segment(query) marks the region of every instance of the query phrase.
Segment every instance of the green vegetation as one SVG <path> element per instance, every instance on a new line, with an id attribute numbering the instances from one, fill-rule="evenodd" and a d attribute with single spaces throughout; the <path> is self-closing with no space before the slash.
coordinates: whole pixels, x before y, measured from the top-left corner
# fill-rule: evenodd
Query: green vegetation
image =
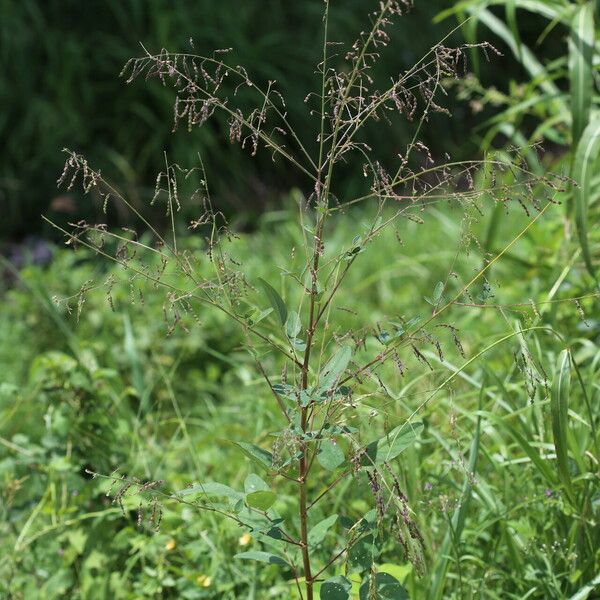
<path id="1" fill-rule="evenodd" d="M 222 131 L 275 173 L 289 171 L 288 191 L 244 233 L 245 214 L 229 225 L 212 194 L 212 162 L 224 162 L 216 189 L 239 185 L 222 174 L 243 163 L 225 153 L 194 157 L 165 154 L 154 192 L 138 195 L 132 178 L 121 193 L 82 155 L 69 151 L 59 193 L 90 197 L 105 220 L 125 228 L 46 220 L 70 248 L 54 247 L 51 264 L 17 269 L 2 258 L 4 285 L 0 325 L 0 596 L 10 598 L 236 598 L 355 599 L 594 598 L 600 588 L 600 362 L 598 193 L 593 4 L 461 1 L 439 18 L 458 15 L 467 45 L 434 45 L 411 67 L 388 73 L 392 26 L 407 4 L 390 0 L 378 4 L 344 60 L 330 41 L 348 14 L 325 2 L 314 94 L 305 100 L 312 119 L 299 117 L 295 87 L 289 114 L 270 77 L 253 79 L 227 53 L 205 56 L 147 52 L 126 65 L 124 77 L 162 80 L 160 100 L 175 101 L 174 115 L 194 132 L 214 115 L 217 125 L 206 137 Z M 433 132 L 439 122 L 456 123 L 443 106 L 444 92 L 452 90 L 487 112 L 503 107 L 479 128 L 482 153 L 474 160 L 439 160 Z M 481 57 L 496 50 L 478 38 L 481 22 L 508 45 L 525 70 L 516 100 L 486 87 L 474 76 L 461 77 L 466 53 L 481 76 Z M 544 38 L 561 26 L 571 37 L 551 63 L 541 64 L 524 44 L 516 16 L 523 8 L 550 20 Z M 399 152 L 376 142 L 387 132 L 407 132 Z M 538 141 L 552 144 L 552 152 L 541 151 Z"/>
<path id="2" fill-rule="evenodd" d="M 26 268 L 19 285 L 9 291 L 2 308 L 2 362 L 8 381 L 2 385 L 2 586 L 16 598 L 131 598 L 135 597 L 252 598 L 293 596 L 292 583 L 282 584 L 277 565 L 255 568 L 228 557 L 238 552 L 263 548 L 233 524 L 184 505 L 166 501 L 159 533 L 145 521 L 137 526 L 138 496 L 124 498 L 124 512 L 106 496 L 111 481 L 89 478 L 85 469 L 108 474 L 114 469 L 142 480 L 163 480 L 162 490 L 182 490 L 191 482 L 219 480 L 239 489 L 252 469 L 228 439 L 248 440 L 264 446 L 278 426 L 275 404 L 254 372 L 253 362 L 241 348 L 242 336 L 225 320 L 211 313 L 185 317 L 191 333 L 179 328 L 166 338 L 162 300 L 151 294 L 132 305 L 127 280 L 120 269 L 100 265 L 87 251 L 59 251 L 49 269 Z M 563 598 L 574 594 L 594 579 L 599 559 L 597 467 L 599 370 L 597 297 L 579 300 L 588 317 L 579 319 L 574 302 L 555 302 L 584 295 L 588 287 L 577 249 L 562 238 L 564 220 L 560 207 L 554 207 L 495 265 L 488 304 L 525 302 L 504 310 L 506 321 L 497 319 L 497 308 L 453 307 L 452 314 L 468 359 L 448 349 L 443 364 L 429 351 L 430 371 L 408 356 L 405 378 L 390 367 L 382 376 L 390 395 L 383 402 L 366 399 L 357 417 L 373 431 L 404 416 L 450 376 L 453 382 L 430 400 L 419 416 L 426 426 L 419 440 L 395 463 L 426 541 L 427 570 L 421 579 L 390 544 L 379 563 L 404 582 L 412 598 L 431 597 Z M 391 231 L 361 256 L 338 303 L 375 323 L 391 313 L 414 317 L 416 302 L 426 316 L 422 301 L 454 262 L 459 231 L 449 211 L 433 211 L 426 227 L 407 223 L 401 248 Z M 272 265 L 282 264 L 295 239 L 288 210 L 264 215 L 257 233 L 242 237 L 238 251 L 253 279 L 272 276 Z M 51 302 L 51 295 L 72 296 L 90 279 L 112 275 L 126 285 L 113 286 L 114 312 L 107 309 L 105 287 L 88 294 L 78 322 L 76 297 L 71 316 Z M 350 493 L 342 487 L 329 502 L 348 519 L 361 514 L 370 503 L 370 491 L 364 483 Z M 558 435 L 560 456 L 566 457 L 573 498 L 555 459 L 553 405 L 568 398 L 568 414 L 558 411 L 567 435 Z M 336 226 L 334 243 L 342 245 L 352 238 L 362 215 L 351 214 Z M 562 349 L 571 348 L 570 389 L 560 382 Z M 335 544 L 335 532 L 320 551 L 324 559 Z M 536 374 L 546 380 L 532 400 Z M 464 269 L 476 268 L 480 258 L 475 252 Z M 293 499 L 279 498 L 283 510 Z M 509 240 L 510 233 L 502 232 L 500 244 Z M 193 238 L 186 241 L 191 249 L 199 247 Z M 536 315 L 527 298 L 537 301 Z"/>

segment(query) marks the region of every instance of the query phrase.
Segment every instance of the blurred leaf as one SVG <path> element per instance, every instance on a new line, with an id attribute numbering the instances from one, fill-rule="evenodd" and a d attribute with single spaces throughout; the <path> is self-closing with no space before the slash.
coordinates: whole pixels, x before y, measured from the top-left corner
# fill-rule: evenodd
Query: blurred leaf
<path id="1" fill-rule="evenodd" d="M 351 569 L 357 570 L 362 572 L 370 570 L 373 564 L 376 550 L 373 536 L 371 534 L 360 539 L 352 545 L 348 553 L 348 563 Z"/>
<path id="2" fill-rule="evenodd" d="M 517 57 L 519 61 L 522 61 L 522 44 L 519 32 L 516 11 L 516 0 L 505 0 L 505 9 L 506 21 L 514 38 L 517 48 Z"/>
<path id="3" fill-rule="evenodd" d="M 451 544 L 457 545 L 460 541 L 471 501 L 473 483 L 473 479 L 467 476 L 462 488 L 462 498 L 452 516 L 451 525 L 444 537 L 436 558 L 434 565 L 432 582 L 428 596 L 429 600 L 439 600 L 443 598 L 444 587 L 447 581 L 447 572 L 451 555 Z M 478 404 L 479 412 L 476 423 L 474 437 L 470 449 L 468 468 L 470 473 L 476 474 L 479 455 L 481 434 L 481 410 L 485 396 L 486 384 L 485 379 L 480 386 Z"/>

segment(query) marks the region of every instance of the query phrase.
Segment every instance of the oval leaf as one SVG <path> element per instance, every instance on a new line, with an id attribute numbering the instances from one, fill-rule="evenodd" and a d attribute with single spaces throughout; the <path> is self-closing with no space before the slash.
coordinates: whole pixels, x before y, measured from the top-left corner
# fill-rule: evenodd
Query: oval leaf
<path id="1" fill-rule="evenodd" d="M 387 573 L 379 573 L 375 574 L 375 595 L 371 595 L 371 582 L 370 577 L 365 580 L 361 586 L 359 592 L 359 596 L 360 600 L 410 600 L 406 589 L 394 577 Z"/>
<path id="2" fill-rule="evenodd" d="M 331 440 L 324 440 L 321 445 L 317 458 L 320 465 L 325 469 L 332 471 L 344 463 L 345 459 L 344 453 L 337 443 L 335 443 Z"/>
<path id="3" fill-rule="evenodd" d="M 312 546 L 316 545 L 322 542 L 330 528 L 335 524 L 338 518 L 337 513 L 328 517 L 320 522 L 311 529 L 308 534 L 308 544 Z"/>
<path id="4" fill-rule="evenodd" d="M 274 503 L 276 499 L 276 494 L 271 491 L 256 491 L 246 495 L 246 503 L 251 507 L 259 510 L 264 511 L 268 510 Z"/>
<path id="5" fill-rule="evenodd" d="M 258 491 L 270 491 L 269 485 L 261 478 L 257 475 L 251 472 L 246 478 L 244 483 L 244 487 L 246 494 L 252 493 Z"/>
<path id="6" fill-rule="evenodd" d="M 352 584 L 348 579 L 342 576 L 336 576 L 327 580 L 321 585 L 320 592 L 320 600 L 349 600 Z"/>

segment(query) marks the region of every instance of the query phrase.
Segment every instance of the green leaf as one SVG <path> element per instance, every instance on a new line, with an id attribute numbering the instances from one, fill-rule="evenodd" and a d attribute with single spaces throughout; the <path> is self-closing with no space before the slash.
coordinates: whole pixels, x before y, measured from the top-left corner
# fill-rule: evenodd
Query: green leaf
<path id="1" fill-rule="evenodd" d="M 256 445 L 243 442 L 234 442 L 242 451 L 242 452 L 256 464 L 268 470 L 272 469 L 273 459 L 272 453 Z"/>
<path id="2" fill-rule="evenodd" d="M 301 321 L 299 316 L 297 312 L 293 311 L 288 313 L 286 324 L 286 330 L 287 336 L 291 339 L 295 339 L 301 330 Z"/>
<path id="3" fill-rule="evenodd" d="M 348 553 L 348 563 L 351 569 L 360 571 L 361 572 L 370 571 L 372 567 L 375 558 L 376 548 L 374 543 L 374 539 L 371 534 L 360 539 L 352 545 Z"/>
<path id="4" fill-rule="evenodd" d="M 577 145 L 585 128 L 588 123 L 594 85 L 592 65 L 594 49 L 594 2 L 591 0 L 576 9 L 571 28 L 569 43 L 569 68 L 571 99 L 572 125 L 572 139 L 573 147 Z"/>
<path id="5" fill-rule="evenodd" d="M 306 348 L 306 344 L 303 340 L 296 338 L 289 340 L 293 343 L 294 348 L 300 352 L 304 352 Z"/>
<path id="6" fill-rule="evenodd" d="M 371 595 L 371 584 L 370 577 L 365 580 L 361 586 L 359 592 L 359 596 L 360 600 L 410 600 L 406 589 L 394 577 L 387 573 L 379 573 L 375 574 L 375 596 Z"/>
<path id="7" fill-rule="evenodd" d="M 505 5 L 505 14 L 506 20 L 517 46 L 517 56 L 519 61 L 522 61 L 522 55 L 521 50 L 522 44 L 518 27 L 516 12 L 516 0 L 506 0 Z"/>
<path id="8" fill-rule="evenodd" d="M 277 497 L 275 493 L 271 491 L 257 491 L 246 495 L 246 502 L 250 507 L 264 511 L 267 511 L 274 503 Z"/>
<path id="9" fill-rule="evenodd" d="M 369 466 L 378 465 L 392 460 L 417 440 L 423 428 L 423 423 L 417 422 L 402 425 L 397 427 L 384 437 L 378 440 L 373 442 L 366 447 L 366 455 L 361 460 L 361 466 Z"/>
<path id="10" fill-rule="evenodd" d="M 262 278 L 258 278 L 264 292 L 272 306 L 278 315 L 281 325 L 285 325 L 287 318 L 287 309 L 283 300 L 276 290 L 266 281 Z"/>
<path id="11" fill-rule="evenodd" d="M 270 489 L 269 485 L 260 477 L 254 473 L 250 473 L 246 478 L 244 484 L 244 488 L 246 493 L 252 493 L 258 491 L 269 491 Z"/>
<path id="12" fill-rule="evenodd" d="M 352 584 L 348 579 L 342 576 L 336 576 L 327 580 L 321 585 L 320 594 L 320 600 L 349 600 Z"/>
<path id="13" fill-rule="evenodd" d="M 88 536 L 82 529 L 76 529 L 72 531 L 67 533 L 67 538 L 70 544 L 78 555 L 83 553 Z"/>
<path id="14" fill-rule="evenodd" d="M 569 396 L 570 392 L 570 354 L 568 350 L 563 350 L 559 356 L 557 366 L 557 371 L 553 383 L 551 393 L 551 404 L 552 428 L 557 460 L 558 474 L 570 500 L 574 499 L 571 479 L 568 467 L 568 447 L 567 440 Z"/>
<path id="15" fill-rule="evenodd" d="M 338 380 L 346 368 L 352 356 L 352 351 L 350 347 L 344 346 L 338 350 L 322 370 L 320 378 L 320 388 L 326 390 L 330 389 Z"/>
<path id="16" fill-rule="evenodd" d="M 310 530 L 308 534 L 308 544 L 311 546 L 315 546 L 322 542 L 325 538 L 329 530 L 336 522 L 338 518 L 338 514 L 334 514 L 321 521 Z"/>
<path id="17" fill-rule="evenodd" d="M 320 465 L 325 469 L 332 471 L 344 463 L 345 459 L 344 453 L 337 443 L 331 440 L 324 440 L 321 444 L 317 458 Z"/>
<path id="18" fill-rule="evenodd" d="M 400 565 L 389 563 L 378 564 L 378 572 L 385 573 L 391 575 L 401 582 L 405 580 L 408 575 L 413 571 L 413 565 L 411 562 Z"/>
<path id="19" fill-rule="evenodd" d="M 588 242 L 587 223 L 588 206 L 592 192 L 592 176 L 594 164 L 600 148 L 600 116 L 591 121 L 585 129 L 577 146 L 574 159 L 572 177 L 576 184 L 573 190 L 575 209 L 575 221 L 584 260 L 587 268 L 591 275 L 595 277 L 595 273 Z"/>
<path id="20" fill-rule="evenodd" d="M 212 497 L 224 497 L 236 501 L 243 498 L 243 494 L 226 485 L 214 482 L 208 482 L 204 483 L 199 483 L 174 493 L 171 497 L 185 497 L 190 495 L 199 494 Z"/>
<path id="21" fill-rule="evenodd" d="M 282 558 L 276 555 L 267 552 L 259 551 L 249 551 L 241 553 L 235 555 L 234 558 L 246 560 L 250 560 L 262 562 L 270 564 L 275 564 L 283 566 L 289 566 L 287 562 Z"/>
<path id="22" fill-rule="evenodd" d="M 244 484 L 246 495 L 246 502 L 248 506 L 264 511 L 268 510 L 274 503 L 277 497 L 275 493 L 269 488 L 268 484 L 257 475 L 255 474 L 249 474 L 246 479 Z"/>
<path id="23" fill-rule="evenodd" d="M 270 308 L 260 311 L 257 309 L 253 311 L 247 318 L 249 325 L 253 325 L 257 324 L 273 312 L 273 308 Z"/>

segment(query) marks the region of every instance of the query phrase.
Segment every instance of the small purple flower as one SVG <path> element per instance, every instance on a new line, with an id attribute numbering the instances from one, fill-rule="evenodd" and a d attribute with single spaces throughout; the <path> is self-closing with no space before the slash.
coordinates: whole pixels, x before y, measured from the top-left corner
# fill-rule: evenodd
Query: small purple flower
<path id="1" fill-rule="evenodd" d="M 432 490 L 433 488 L 433 487 L 432 483 L 428 482 L 427 481 L 424 485 L 424 490 L 428 492 Z"/>
<path id="2" fill-rule="evenodd" d="M 553 497 L 554 493 L 553 490 L 550 489 L 546 489 L 545 491 L 545 495 L 548 499 L 549 498 Z"/>

